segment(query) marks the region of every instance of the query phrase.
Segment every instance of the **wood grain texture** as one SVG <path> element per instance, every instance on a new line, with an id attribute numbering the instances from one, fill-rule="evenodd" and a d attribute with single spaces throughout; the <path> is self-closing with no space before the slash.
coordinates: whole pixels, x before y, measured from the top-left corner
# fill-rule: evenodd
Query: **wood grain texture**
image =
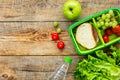
<path id="1" fill-rule="evenodd" d="M 69 26 L 73 23 L 71 22 L 59 22 L 59 26 L 61 27 L 62 31 L 63 32 L 59 35 L 61 40 L 65 42 L 65 48 L 62 50 L 60 50 L 56 47 L 57 41 L 52 41 L 51 37 L 51 33 L 56 31 L 56 30 L 53 26 L 53 22 L 31 22 L 3 22 L 1 23 L 0 24 L 0 28 L 1 26 L 0 33 L 0 55 L 77 55 L 77 54 L 73 46 L 73 44 L 71 40 L 67 31 Z"/>
<path id="2" fill-rule="evenodd" d="M 11 69 L 15 72 L 17 76 L 17 80 L 47 80 L 48 76 L 61 64 L 65 55 L 71 56 L 73 58 L 73 62 L 70 66 L 67 75 L 66 80 L 74 80 L 73 76 L 72 75 L 78 60 L 83 58 L 83 56 L 78 56 L 74 48 L 68 33 L 67 31 L 69 27 L 72 23 L 65 18 L 64 17 L 62 11 L 62 7 L 63 3 L 67 0 L 0 0 L 0 56 L 0 63 L 1 65 L 5 65 Z M 79 0 L 82 6 L 82 11 L 81 15 L 78 20 L 93 14 L 97 12 L 102 11 L 108 8 L 115 7 L 120 8 L 120 0 Z M 60 35 L 60 40 L 64 41 L 66 46 L 64 50 L 59 50 L 55 47 L 57 42 L 52 41 L 50 36 L 52 32 L 55 32 L 55 29 L 53 27 L 53 21 L 59 21 L 59 27 L 61 27 L 63 31 Z M 119 43 L 115 45 L 119 47 L 120 47 L 120 43 Z M 0 71 L 4 69 L 0 67 Z M 12 56 L 7 56 L 10 55 Z"/>
<path id="3" fill-rule="evenodd" d="M 1 9 L 0 16 L 0 21 L 69 21 L 65 18 L 64 17 L 62 11 L 62 7 L 63 3 L 67 0 L 0 0 L 0 11 Z M 109 8 L 113 7 L 117 7 L 120 8 L 120 1 L 118 0 L 105 0 L 107 1 L 103 0 L 79 0 L 82 6 L 82 10 L 83 9 L 80 17 L 78 18 L 80 19 L 88 16 L 92 14 L 103 10 Z"/>
<path id="4" fill-rule="evenodd" d="M 0 63 L 0 80 L 16 80 L 17 78 L 15 72 L 8 67 L 7 65 Z"/>
<path id="5" fill-rule="evenodd" d="M 53 72 L 55 72 L 53 71 L 57 69 L 56 68 L 60 66 L 60 64 L 64 63 L 63 62 L 63 58 L 65 57 L 61 56 L 0 56 L 0 63 L 4 64 L 8 66 L 15 71 L 15 72 L 17 76 L 17 80 L 47 80 L 47 79 L 51 74 Z M 73 59 L 73 61 L 69 68 L 67 75 L 66 80 L 74 80 L 72 76 L 73 72 L 73 71 L 75 68 L 76 63 L 78 60 L 84 58 L 79 56 L 71 56 Z"/>
<path id="6" fill-rule="evenodd" d="M 69 22 L 60 22 L 59 24 L 60 28 L 61 26 L 62 32 L 59 36 L 60 36 L 60 40 L 64 41 L 66 46 L 65 47 L 62 51 L 60 50 L 56 47 L 57 41 L 52 41 L 51 37 L 51 33 L 56 31 L 56 30 L 53 26 L 53 22 L 31 22 L 10 22 L 12 23 L 2 22 L 4 23 L 0 23 L 1 28 L 0 31 L 0 55 L 76 55 L 76 53 L 73 47 L 73 45 L 70 38 L 68 33 L 67 30 L 71 23 Z"/>

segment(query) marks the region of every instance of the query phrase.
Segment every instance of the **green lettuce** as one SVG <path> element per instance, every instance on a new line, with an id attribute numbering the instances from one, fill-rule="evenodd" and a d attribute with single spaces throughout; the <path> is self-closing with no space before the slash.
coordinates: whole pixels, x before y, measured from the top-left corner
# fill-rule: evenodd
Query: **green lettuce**
<path id="1" fill-rule="evenodd" d="M 96 56 L 94 56 L 88 55 L 88 58 L 83 60 L 80 60 L 77 64 L 76 68 L 74 72 L 74 78 L 77 80 L 120 80 L 120 49 L 116 48 L 112 46 L 110 49 L 110 53 L 109 56 L 101 50 L 96 51 Z"/>

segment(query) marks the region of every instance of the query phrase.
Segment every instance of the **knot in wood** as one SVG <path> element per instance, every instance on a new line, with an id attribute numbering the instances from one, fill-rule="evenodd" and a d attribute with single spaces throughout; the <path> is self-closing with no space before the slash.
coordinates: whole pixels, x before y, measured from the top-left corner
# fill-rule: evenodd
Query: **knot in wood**
<path id="1" fill-rule="evenodd" d="M 6 78 L 8 78 L 8 75 L 5 73 L 1 75 L 1 77 Z"/>

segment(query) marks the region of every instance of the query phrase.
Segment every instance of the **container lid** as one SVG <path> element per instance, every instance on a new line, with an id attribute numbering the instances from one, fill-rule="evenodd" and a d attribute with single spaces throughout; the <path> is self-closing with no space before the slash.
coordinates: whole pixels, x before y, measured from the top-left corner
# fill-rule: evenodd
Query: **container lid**
<path id="1" fill-rule="evenodd" d="M 67 56 L 65 58 L 64 56 L 64 61 L 70 64 L 71 64 L 72 60 L 73 59 Z"/>

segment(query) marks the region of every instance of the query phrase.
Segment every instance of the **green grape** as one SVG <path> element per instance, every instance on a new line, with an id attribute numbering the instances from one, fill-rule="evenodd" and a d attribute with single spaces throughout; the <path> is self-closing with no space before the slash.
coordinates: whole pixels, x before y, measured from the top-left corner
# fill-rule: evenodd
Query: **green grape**
<path id="1" fill-rule="evenodd" d="M 106 28 L 106 26 L 102 26 L 102 29 L 105 30 Z"/>
<path id="2" fill-rule="evenodd" d="M 111 15 L 110 14 L 106 14 L 107 19 L 108 18 L 111 18 Z"/>
<path id="3" fill-rule="evenodd" d="M 97 23 L 97 27 L 101 27 L 100 23 L 98 21 Z"/>
<path id="4" fill-rule="evenodd" d="M 108 19 L 105 19 L 105 22 L 110 22 L 110 19 L 106 18 Z"/>
<path id="5" fill-rule="evenodd" d="M 112 26 L 112 22 L 109 22 L 109 26 Z"/>
<path id="6" fill-rule="evenodd" d="M 55 28 L 58 27 L 58 22 L 56 21 L 55 20 L 53 24 Z"/>
<path id="7" fill-rule="evenodd" d="M 62 29 L 61 28 L 57 28 L 57 33 L 61 33 Z"/>
<path id="8" fill-rule="evenodd" d="M 114 16 L 114 14 L 113 10 L 110 10 L 109 13 L 111 16 Z"/>
<path id="9" fill-rule="evenodd" d="M 105 26 L 108 27 L 109 25 L 109 23 L 107 22 L 105 22 Z"/>
<path id="10" fill-rule="evenodd" d="M 102 18 L 101 16 L 102 20 L 105 20 L 106 17 L 105 14 L 102 14 Z"/>
<path id="11" fill-rule="evenodd" d="M 117 25 L 117 21 L 112 23 L 112 27 L 116 27 Z"/>
<path id="12" fill-rule="evenodd" d="M 102 27 L 104 25 L 104 21 L 101 21 L 100 24 Z"/>
<path id="13" fill-rule="evenodd" d="M 99 19 L 99 22 L 104 21 L 101 19 Z"/>
<path id="14" fill-rule="evenodd" d="M 97 20 L 100 20 L 101 18 L 102 17 L 97 17 Z"/>
<path id="15" fill-rule="evenodd" d="M 115 16 L 115 19 L 119 18 L 119 16 Z"/>
<path id="16" fill-rule="evenodd" d="M 113 17 L 112 16 L 111 21 L 114 21 L 117 20 Z"/>
<path id="17" fill-rule="evenodd" d="M 113 23 L 117 23 L 116 19 L 115 21 L 114 19 Z"/>

